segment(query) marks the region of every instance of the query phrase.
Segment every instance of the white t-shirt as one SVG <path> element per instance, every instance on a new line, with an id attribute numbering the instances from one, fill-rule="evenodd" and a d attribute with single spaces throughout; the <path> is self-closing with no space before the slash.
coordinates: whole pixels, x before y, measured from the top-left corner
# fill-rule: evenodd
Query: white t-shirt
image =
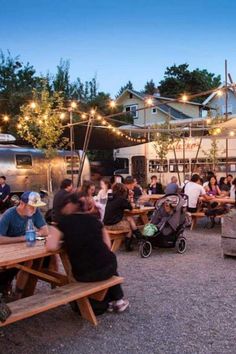
<path id="1" fill-rule="evenodd" d="M 198 199 L 201 196 L 206 194 L 206 192 L 202 185 L 198 184 L 194 182 L 189 182 L 185 185 L 185 189 L 184 193 L 188 196 L 188 206 L 191 208 L 195 208 L 197 207 Z"/>
<path id="2" fill-rule="evenodd" d="M 232 185 L 230 191 L 230 198 L 235 199 L 235 187 L 236 186 Z"/>

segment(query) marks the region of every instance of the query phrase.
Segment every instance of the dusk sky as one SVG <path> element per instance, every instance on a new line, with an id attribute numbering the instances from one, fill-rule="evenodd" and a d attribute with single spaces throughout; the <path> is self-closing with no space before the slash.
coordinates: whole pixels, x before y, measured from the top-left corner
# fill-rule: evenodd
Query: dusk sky
<path id="1" fill-rule="evenodd" d="M 136 90 L 142 89 L 146 81 L 152 78 L 157 84 L 163 77 L 165 68 L 174 64 L 190 63 L 190 69 L 198 68 L 206 69 L 214 73 L 224 75 L 224 60 L 228 59 L 228 70 L 236 81 L 236 28 L 235 24 L 236 0 L 171 0 L 167 1 L 149 0 L 121 0 L 117 1 L 107 0 L 88 1 L 72 0 L 0 0 L 0 47 L 5 53 L 8 49 L 13 56 L 20 55 L 21 60 L 30 63 L 36 68 L 38 73 L 55 73 L 57 65 L 61 58 L 70 60 L 71 81 L 79 77 L 83 80 L 88 80 L 96 75 L 99 83 L 99 90 L 110 92 L 113 97 L 122 85 L 126 84 L 128 80 L 132 81 Z"/>

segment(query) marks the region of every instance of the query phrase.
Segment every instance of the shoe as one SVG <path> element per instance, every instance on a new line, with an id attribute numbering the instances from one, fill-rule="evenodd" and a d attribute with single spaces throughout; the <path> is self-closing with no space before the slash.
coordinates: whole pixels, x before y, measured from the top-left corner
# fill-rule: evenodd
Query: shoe
<path id="1" fill-rule="evenodd" d="M 129 302 L 126 298 L 124 301 L 123 299 L 121 303 L 119 303 L 121 300 L 115 302 L 115 304 L 113 306 L 114 311 L 118 313 L 124 312 L 129 306 Z M 120 304 L 117 304 L 118 303 Z"/>
<path id="2" fill-rule="evenodd" d="M 108 305 L 107 312 L 112 313 L 114 310 L 114 303 L 112 302 L 111 301 Z"/>
<path id="3" fill-rule="evenodd" d="M 133 229 L 133 234 L 136 239 L 138 240 L 143 239 L 143 236 L 140 230 L 138 229 L 134 230 Z"/>
<path id="4" fill-rule="evenodd" d="M 127 252 L 129 252 L 133 251 L 133 248 L 131 246 L 132 240 L 131 236 L 130 238 L 126 237 L 125 240 L 125 248 Z"/>

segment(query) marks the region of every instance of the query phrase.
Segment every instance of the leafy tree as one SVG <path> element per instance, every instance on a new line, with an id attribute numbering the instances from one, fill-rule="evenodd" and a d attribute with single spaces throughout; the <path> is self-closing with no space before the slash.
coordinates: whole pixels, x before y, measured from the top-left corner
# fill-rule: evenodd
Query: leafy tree
<path id="1" fill-rule="evenodd" d="M 131 81 L 127 81 L 129 82 L 125 85 L 121 87 L 116 96 L 117 97 L 119 96 L 127 89 L 133 90 L 133 85 Z"/>
<path id="2" fill-rule="evenodd" d="M 14 117 L 20 113 L 20 106 L 32 98 L 32 90 L 41 87 L 42 83 L 40 77 L 36 76 L 36 72 L 33 66 L 28 63 L 24 64 L 20 61 L 19 56 L 14 57 L 8 52 L 6 56 L 1 50 L 0 52 L 0 114 L 7 114 L 14 118 L 13 119 L 10 124 L 15 125 Z"/>
<path id="3" fill-rule="evenodd" d="M 57 71 L 55 76 L 53 79 L 52 85 L 53 91 L 60 92 L 62 93 L 65 99 L 69 99 L 70 98 L 71 88 L 70 81 L 70 77 L 69 73 L 70 65 L 68 60 L 65 61 L 61 59 L 59 64 L 57 67 Z"/>
<path id="4" fill-rule="evenodd" d="M 221 77 L 209 72 L 205 69 L 201 70 L 198 68 L 192 71 L 189 70 L 189 64 L 185 63 L 177 66 L 175 63 L 173 66 L 167 68 L 164 75 L 164 80 L 160 81 L 159 89 L 162 96 L 177 98 L 183 93 L 194 94 L 200 93 L 208 90 L 213 89 L 219 86 L 221 82 Z M 193 99 L 198 102 L 202 102 L 205 98 L 204 96 Z"/>
<path id="5" fill-rule="evenodd" d="M 157 88 L 152 78 L 151 80 L 146 82 L 144 89 L 144 93 L 149 95 L 153 95 L 156 92 Z"/>

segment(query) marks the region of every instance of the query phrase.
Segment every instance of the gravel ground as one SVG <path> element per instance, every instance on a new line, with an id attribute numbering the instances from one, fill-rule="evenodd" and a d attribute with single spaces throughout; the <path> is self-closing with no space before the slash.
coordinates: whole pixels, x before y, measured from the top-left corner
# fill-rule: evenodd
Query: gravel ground
<path id="1" fill-rule="evenodd" d="M 70 310 L 69 306 L 64 306 L 6 327 L 0 330 L 0 354 L 24 353 L 28 354 L 55 353 L 71 354 L 78 353 L 169 353 L 220 353 L 236 353 L 236 334 L 235 315 L 236 303 L 234 285 L 236 283 L 235 258 L 222 258 L 220 246 L 220 229 L 216 227 L 211 231 L 198 226 L 195 231 L 187 231 L 188 241 L 188 251 L 183 255 L 179 255 L 173 250 L 154 250 L 150 258 L 146 259 L 141 259 L 136 252 L 126 253 L 122 251 L 118 253 L 119 271 L 125 278 L 124 290 L 131 303 L 129 311 L 119 315 L 107 314 L 99 317 L 99 324 L 96 328 L 80 318 Z M 43 291 L 41 285 L 39 291 Z"/>

